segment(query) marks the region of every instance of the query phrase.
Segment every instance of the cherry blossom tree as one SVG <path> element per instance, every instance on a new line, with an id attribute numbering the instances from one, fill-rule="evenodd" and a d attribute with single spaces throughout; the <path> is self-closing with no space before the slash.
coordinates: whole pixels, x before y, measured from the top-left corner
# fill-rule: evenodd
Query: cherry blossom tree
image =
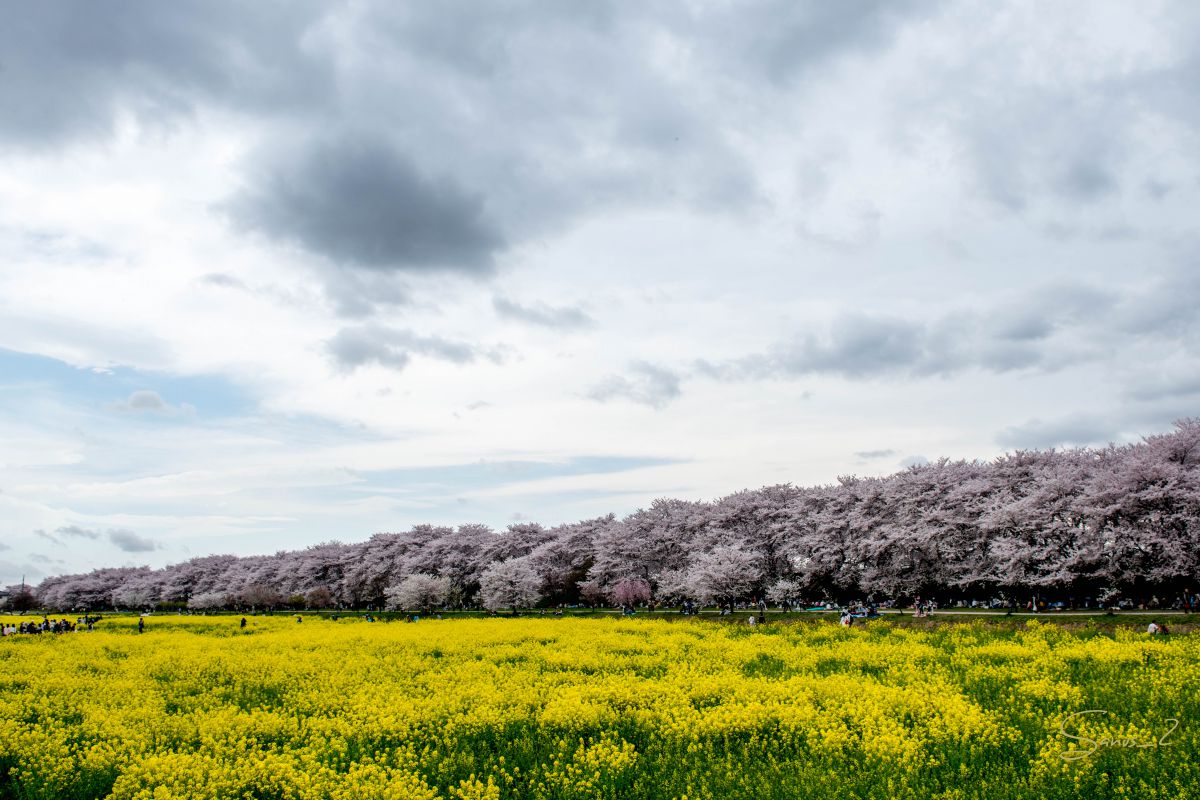
<path id="1" fill-rule="evenodd" d="M 262 583 L 255 583 L 246 587 L 239 592 L 237 598 L 239 603 L 252 609 L 270 609 L 282 604 L 284 600 L 283 595 L 273 587 Z"/>
<path id="2" fill-rule="evenodd" d="M 734 545 L 719 545 L 709 552 L 703 553 L 696 557 L 687 571 L 688 581 L 692 588 L 692 596 L 704 605 L 722 602 L 732 602 L 749 597 L 757 586 L 761 584 L 763 576 L 761 561 L 757 555 Z"/>
<path id="3" fill-rule="evenodd" d="M 331 590 L 325 586 L 318 586 L 306 592 L 305 601 L 307 608 L 312 609 L 325 609 L 330 608 L 336 605 L 336 600 Z"/>
<path id="4" fill-rule="evenodd" d="M 231 597 L 222 592 L 206 592 L 204 593 L 196 594 L 189 598 L 187 602 L 188 608 L 194 610 L 215 610 L 229 607 L 234 604 Z"/>
<path id="5" fill-rule="evenodd" d="M 766 592 L 766 598 L 775 605 L 789 607 L 799 602 L 801 598 L 802 588 L 798 581 L 786 579 L 782 579 L 769 586 Z"/>
<path id="6" fill-rule="evenodd" d="M 509 606 L 515 614 L 519 608 L 531 607 L 539 600 L 542 580 L 528 557 L 519 557 L 512 559 L 494 562 L 485 569 L 479 579 L 479 594 L 484 607 L 492 611 Z"/>
<path id="7" fill-rule="evenodd" d="M 623 607 L 632 607 L 639 604 L 648 603 L 651 599 L 651 588 L 649 582 L 640 578 L 625 578 L 614 584 L 608 594 L 614 603 Z"/>
<path id="8" fill-rule="evenodd" d="M 415 573 L 404 578 L 397 584 L 386 589 L 387 607 L 392 610 L 415 610 L 429 612 L 445 603 L 450 591 L 451 579 L 422 573 Z"/>
<path id="9" fill-rule="evenodd" d="M 7 587 L 4 608 L 8 610 L 21 612 L 30 610 L 36 607 L 37 599 L 32 588 L 24 584 L 15 584 Z"/>

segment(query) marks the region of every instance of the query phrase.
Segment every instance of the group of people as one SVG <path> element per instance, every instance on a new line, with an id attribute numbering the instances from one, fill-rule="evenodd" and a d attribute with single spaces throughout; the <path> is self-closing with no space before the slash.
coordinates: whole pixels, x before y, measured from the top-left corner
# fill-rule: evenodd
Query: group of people
<path id="1" fill-rule="evenodd" d="M 1156 620 L 1152 620 L 1148 626 L 1147 632 L 1151 635 L 1167 635 L 1170 631 L 1165 623 L 1161 623 Z"/>
<path id="2" fill-rule="evenodd" d="M 74 632 L 80 626 L 85 626 L 87 630 L 92 630 L 94 623 L 101 618 L 88 616 L 78 619 L 73 623 L 66 619 L 51 620 L 45 617 L 41 622 L 33 621 L 0 625 L 0 637 L 4 637 L 22 634 L 35 635 L 46 633 L 56 634 Z"/>

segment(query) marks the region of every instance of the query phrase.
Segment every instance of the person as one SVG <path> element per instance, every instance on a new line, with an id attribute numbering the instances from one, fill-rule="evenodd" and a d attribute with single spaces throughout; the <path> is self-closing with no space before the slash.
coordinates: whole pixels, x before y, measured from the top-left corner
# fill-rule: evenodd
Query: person
<path id="1" fill-rule="evenodd" d="M 247 624 L 247 621 L 245 617 L 242 617 L 240 621 L 240 628 L 242 629 L 246 628 Z"/>
<path id="2" fill-rule="evenodd" d="M 850 612 L 848 608 L 844 609 L 840 619 L 840 625 L 847 627 L 851 627 L 852 625 L 853 617 Z"/>
<path id="3" fill-rule="evenodd" d="M 1151 635 L 1156 635 L 1160 633 L 1160 628 L 1157 621 L 1152 620 L 1148 626 L 1147 633 Z"/>
<path id="4" fill-rule="evenodd" d="M 144 618 L 139 616 L 138 629 L 139 633 L 144 632 L 145 626 Z"/>
<path id="5" fill-rule="evenodd" d="M 1169 630 L 1166 624 L 1162 623 L 1159 627 L 1159 635 L 1169 635 Z"/>
<path id="6" fill-rule="evenodd" d="M 299 623 L 297 624 L 302 623 L 302 617 L 301 615 L 297 615 L 296 618 L 296 622 Z"/>

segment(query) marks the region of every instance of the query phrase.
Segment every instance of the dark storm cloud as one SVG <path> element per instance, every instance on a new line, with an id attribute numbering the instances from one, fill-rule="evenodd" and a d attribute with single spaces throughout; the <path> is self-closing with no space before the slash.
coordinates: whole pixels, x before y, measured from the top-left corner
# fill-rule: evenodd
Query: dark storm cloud
<path id="1" fill-rule="evenodd" d="M 538 2 L 330 5 L 315 3 L 136 3 L 120 0 L 100 6 L 81 1 L 24 7 L 1 27 L 0 138 L 44 149 L 80 137 L 107 137 L 120 117 L 131 116 L 144 127 L 169 126 L 201 110 L 234 111 L 261 145 L 244 163 L 243 188 L 222 206 L 242 231 L 255 231 L 347 267 L 381 271 L 490 273 L 498 251 L 599 208 L 664 203 L 726 213 L 743 214 L 760 200 L 753 169 L 736 144 L 735 120 L 712 112 L 764 89 L 764 78 L 784 85 L 845 53 L 885 48 L 904 23 L 931 10 L 930 4 L 872 1 L 849 8 L 822 2 L 760 2 L 738 8 Z M 327 281 L 334 305 L 347 316 L 368 315 L 376 306 L 344 273 Z M 682 82 L 657 45 L 687 51 L 689 80 Z"/>
<path id="2" fill-rule="evenodd" d="M 617 399 L 622 399 L 659 409 L 663 408 L 672 400 L 680 396 L 681 392 L 679 375 L 671 370 L 643 361 L 634 361 L 629 366 L 625 375 L 610 375 L 589 389 L 586 396 L 601 403 Z"/>
<path id="3" fill-rule="evenodd" d="M 0 138 L 24 146 L 46 148 L 78 137 L 108 137 L 121 113 L 133 113 L 143 125 L 158 126 L 207 104 L 219 104 L 261 114 L 310 104 L 332 88 L 330 66 L 310 50 L 303 37 L 324 6 L 314 1 L 283 3 L 267 1 L 247 5 L 230 1 L 145 3 L 122 0 L 102 4 L 78 0 L 10 7 L 0 31 Z"/>
<path id="4" fill-rule="evenodd" d="M 399 330 L 376 325 L 343 328 L 326 343 L 327 352 L 340 369 L 350 371 L 364 365 L 375 364 L 399 370 L 407 366 L 414 355 L 464 365 L 482 358 L 498 362 L 501 356 L 497 350 L 490 350 L 436 336 L 421 336 L 409 330 Z"/>
<path id="5" fill-rule="evenodd" d="M 494 297 L 493 304 L 496 312 L 502 317 L 544 327 L 560 330 L 586 328 L 594 325 L 596 321 L 578 306 L 554 307 L 541 303 L 530 305 L 524 305 L 502 297 Z"/>
<path id="6" fill-rule="evenodd" d="M 263 233 L 270 238 L 298 245 L 333 262 L 372 269 L 424 271 L 451 270 L 480 274 L 491 272 L 494 254 L 503 244 L 502 238 L 485 214 L 481 198 L 460 188 L 452 178 L 424 176 L 409 159 L 382 140 L 370 136 L 352 135 L 307 143 L 279 159 L 278 154 L 265 155 L 254 167 L 253 183 L 228 204 L 228 214 L 238 227 Z"/>
<path id="7" fill-rule="evenodd" d="M 110 542 L 122 551 L 131 553 L 142 552 L 148 552 L 160 549 L 160 545 L 152 539 L 139 535 L 132 531 L 125 529 L 108 530 L 107 536 Z"/>

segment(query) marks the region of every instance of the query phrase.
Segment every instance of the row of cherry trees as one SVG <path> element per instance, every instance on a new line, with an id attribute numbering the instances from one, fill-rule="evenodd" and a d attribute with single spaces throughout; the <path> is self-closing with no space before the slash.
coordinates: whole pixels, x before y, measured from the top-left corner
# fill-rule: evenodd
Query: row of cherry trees
<path id="1" fill-rule="evenodd" d="M 1177 422 L 1174 431 L 1133 445 L 1058 451 L 1018 451 L 988 463 L 943 460 L 880 478 L 841 477 L 836 484 L 811 488 L 780 485 L 739 492 L 709 503 L 662 499 L 621 519 L 612 515 L 549 528 L 523 522 L 500 532 L 473 523 L 455 528 L 421 525 L 403 533 L 381 533 L 360 544 L 329 543 L 268 556 L 211 555 L 161 569 L 118 568 L 47 579 L 35 590 L 42 606 L 64 609 L 141 608 L 164 602 L 187 603 L 191 608 L 264 607 L 283 605 L 418 608 L 483 605 L 491 608 L 542 603 L 726 602 L 764 596 L 774 602 L 860 597 L 1025 598 L 1031 595 L 1103 599 L 1171 596 L 1195 590 L 1200 564 L 1200 418 Z"/>

